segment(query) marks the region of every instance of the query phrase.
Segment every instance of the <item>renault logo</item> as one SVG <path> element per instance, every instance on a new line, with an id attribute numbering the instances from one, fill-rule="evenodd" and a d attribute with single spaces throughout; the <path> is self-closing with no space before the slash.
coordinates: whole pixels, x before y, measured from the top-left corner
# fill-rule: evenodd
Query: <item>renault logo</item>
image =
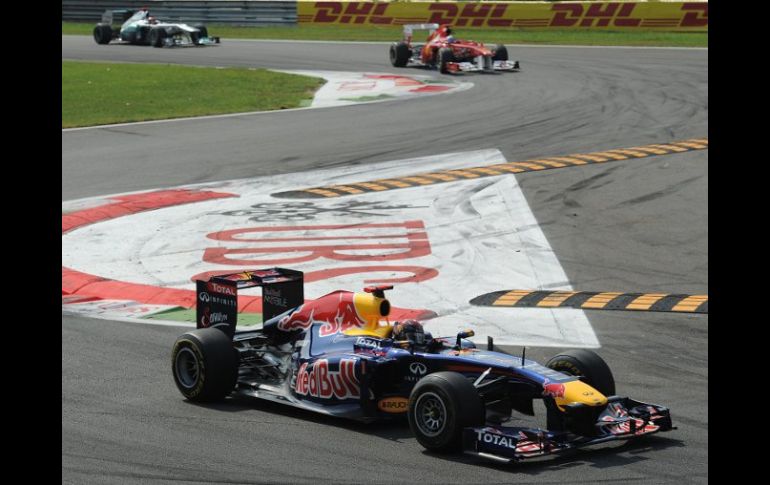
<path id="1" fill-rule="evenodd" d="M 427 371 L 427 367 L 422 363 L 418 362 L 414 362 L 410 364 L 409 369 L 412 374 L 420 375 L 424 375 Z"/>

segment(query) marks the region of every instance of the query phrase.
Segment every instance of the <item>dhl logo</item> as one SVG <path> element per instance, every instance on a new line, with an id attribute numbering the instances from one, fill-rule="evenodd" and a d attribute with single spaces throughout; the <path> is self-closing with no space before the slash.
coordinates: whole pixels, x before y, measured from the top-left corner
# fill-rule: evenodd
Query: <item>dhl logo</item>
<path id="1" fill-rule="evenodd" d="M 564 28 L 637 28 L 702 29 L 708 27 L 708 2 L 661 3 L 615 2 L 582 3 L 578 2 L 522 5 L 509 3 L 465 2 L 412 2 L 406 3 L 321 1 L 317 2 L 299 2 L 298 7 L 298 23 L 369 25 L 401 25 L 411 23 L 430 23 L 449 24 L 461 27 L 491 27 L 496 28 L 517 27 Z"/>
<path id="2" fill-rule="evenodd" d="M 393 23 L 393 17 L 383 17 L 389 5 L 385 3 L 357 2 L 315 2 L 315 7 L 316 11 L 311 21 L 313 23 L 320 23 L 389 24 Z M 302 21 L 307 16 L 299 12 L 298 20 Z"/>

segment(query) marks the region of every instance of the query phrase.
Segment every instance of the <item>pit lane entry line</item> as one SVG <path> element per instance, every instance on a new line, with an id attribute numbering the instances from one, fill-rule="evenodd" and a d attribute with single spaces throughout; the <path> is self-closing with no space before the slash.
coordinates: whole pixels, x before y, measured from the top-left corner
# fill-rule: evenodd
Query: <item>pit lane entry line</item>
<path id="1" fill-rule="evenodd" d="M 330 198 L 367 193 L 386 191 L 425 185 L 430 185 L 479 178 L 504 175 L 508 173 L 518 173 L 554 169 L 648 157 L 706 149 L 708 148 L 708 138 L 697 138 L 673 142 L 609 150 L 584 154 L 576 154 L 536 159 L 463 169 L 430 172 L 404 177 L 373 180 L 341 185 L 334 185 L 274 193 L 271 197 L 296 199 L 317 198 Z"/>
<path id="2" fill-rule="evenodd" d="M 698 295 L 651 293 L 589 292 L 561 291 L 504 290 L 489 293 L 473 298 L 470 303 L 477 306 L 511 307 L 526 308 L 562 308 L 566 307 L 579 309 L 620 310 L 664 312 L 708 313 L 708 295 Z"/>

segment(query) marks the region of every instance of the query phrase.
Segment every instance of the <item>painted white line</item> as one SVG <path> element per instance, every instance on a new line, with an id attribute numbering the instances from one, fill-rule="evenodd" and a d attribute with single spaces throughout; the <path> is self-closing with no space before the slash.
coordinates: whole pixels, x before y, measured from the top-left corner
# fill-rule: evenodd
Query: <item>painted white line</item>
<path id="1" fill-rule="evenodd" d="M 396 307 L 433 309 L 439 316 L 425 323 L 435 336 L 452 335 L 472 324 L 481 343 L 490 334 L 502 345 L 599 347 L 598 341 L 583 310 L 474 307 L 467 302 L 477 295 L 510 287 L 572 290 L 565 274 L 537 222 L 513 174 L 384 192 L 370 192 L 339 199 L 292 200 L 271 198 L 270 193 L 332 183 L 339 184 L 405 176 L 431 171 L 506 162 L 499 150 L 484 150 L 401 160 L 356 167 L 338 168 L 194 186 L 232 193 L 239 197 L 212 200 L 129 215 L 77 229 L 62 236 L 62 264 L 72 269 L 120 281 L 181 289 L 192 289 L 192 276 L 207 271 L 238 271 L 245 268 L 284 266 L 306 272 L 305 297 L 315 298 L 338 289 L 360 290 L 364 286 L 401 278 L 388 296 Z M 258 295 L 260 290 L 247 290 L 245 295 Z"/>
<path id="2" fill-rule="evenodd" d="M 93 314 L 85 315 L 67 310 L 66 306 L 62 306 L 62 315 L 84 317 L 93 318 L 103 320 L 130 323 L 135 323 L 147 325 L 151 325 L 189 328 L 193 329 L 197 327 L 193 322 L 181 322 L 166 320 L 131 318 L 115 316 L 111 316 L 100 314 Z"/>
<path id="3" fill-rule="evenodd" d="M 400 89 L 391 82 L 383 81 L 366 92 L 352 92 L 344 93 L 333 88 L 345 83 L 361 83 L 363 76 L 394 76 L 389 73 L 375 73 L 324 71 L 317 71 L 305 70 L 299 71 L 271 69 L 276 72 L 291 73 L 324 78 L 327 82 L 316 94 L 311 106 L 305 107 L 279 110 L 243 112 L 201 116 L 100 125 L 62 129 L 62 133 L 99 129 L 193 121 L 231 118 L 261 115 L 268 115 L 312 109 L 316 109 L 388 102 L 409 97 L 418 97 L 439 95 L 464 91 L 474 86 L 472 82 L 458 82 L 448 79 L 443 81 L 427 76 L 403 74 L 407 77 L 412 78 L 421 82 L 429 80 L 433 81 L 433 85 L 453 85 L 448 91 L 412 93 L 405 89 Z M 388 98 L 362 101 L 345 100 L 342 98 L 364 94 L 375 96 L 382 94 L 388 95 Z"/>

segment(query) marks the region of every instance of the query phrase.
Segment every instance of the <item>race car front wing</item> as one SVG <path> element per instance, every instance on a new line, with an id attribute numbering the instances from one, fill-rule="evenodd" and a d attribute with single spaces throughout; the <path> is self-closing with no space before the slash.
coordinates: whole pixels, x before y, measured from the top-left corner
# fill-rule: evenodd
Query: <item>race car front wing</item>
<path id="1" fill-rule="evenodd" d="M 492 60 L 483 56 L 479 56 L 472 62 L 467 61 L 461 62 L 447 62 L 447 70 L 451 72 L 458 72 L 462 71 L 466 72 L 491 71 L 518 71 L 520 68 L 519 61 L 497 60 Z"/>
<path id="2" fill-rule="evenodd" d="M 615 440 L 627 440 L 642 436 L 674 429 L 668 408 L 662 406 L 640 402 L 628 398 L 615 396 L 608 399 L 608 403 L 595 422 L 592 435 L 578 435 L 568 432 L 550 431 L 534 428 L 499 426 L 471 427 L 463 429 L 463 448 L 464 452 L 497 461 L 514 462 L 525 459 L 554 454 L 569 450 Z M 573 405 L 566 411 L 580 413 L 582 405 Z"/>

